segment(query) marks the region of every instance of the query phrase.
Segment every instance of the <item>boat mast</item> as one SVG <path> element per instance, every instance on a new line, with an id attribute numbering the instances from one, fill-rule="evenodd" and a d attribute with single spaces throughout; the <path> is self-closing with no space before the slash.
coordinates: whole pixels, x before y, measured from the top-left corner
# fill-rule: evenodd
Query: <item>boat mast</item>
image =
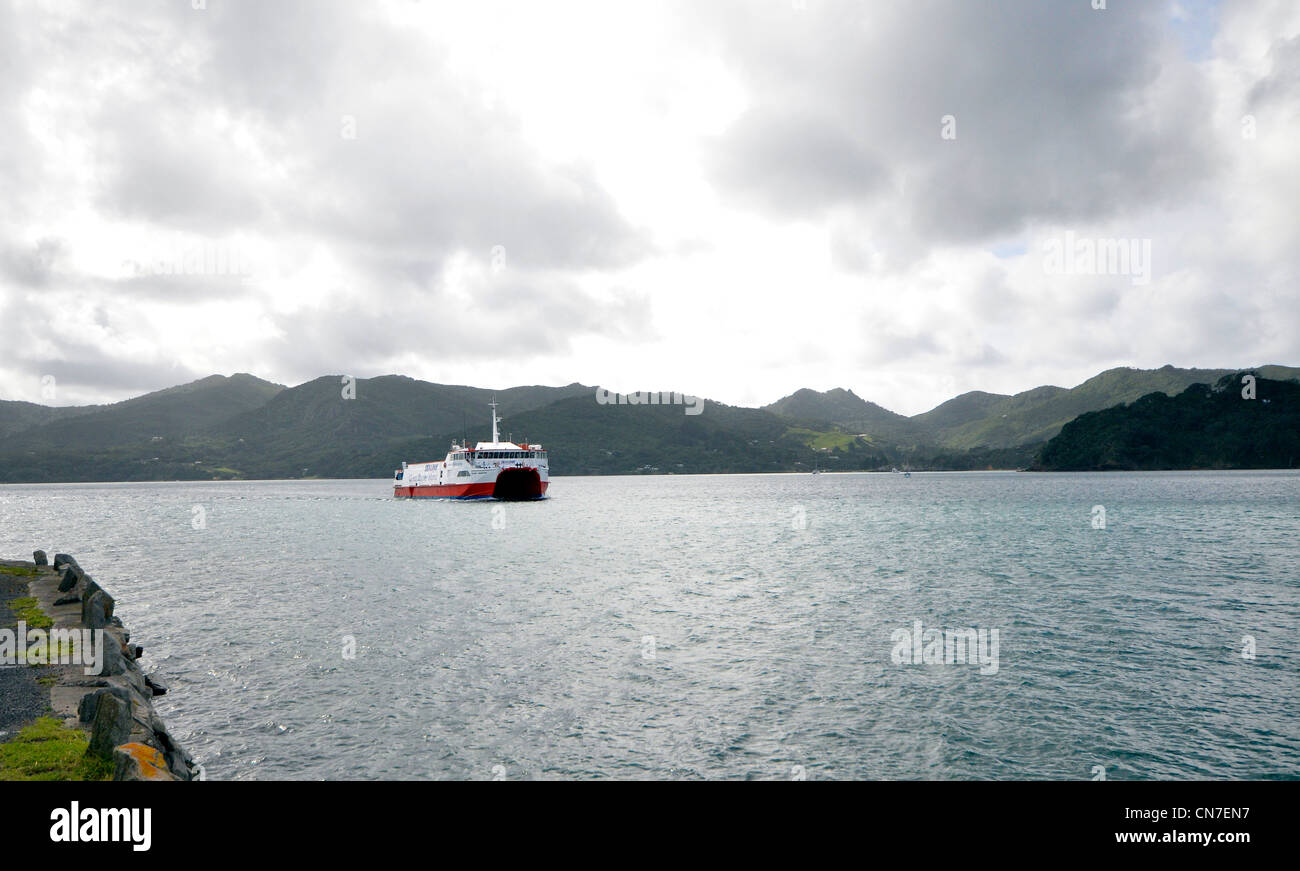
<path id="1" fill-rule="evenodd" d="M 498 442 L 498 425 L 499 419 L 496 414 L 497 404 L 494 396 L 490 404 L 492 411 L 492 424 L 493 428 L 492 433 L 492 441 L 494 444 Z"/>

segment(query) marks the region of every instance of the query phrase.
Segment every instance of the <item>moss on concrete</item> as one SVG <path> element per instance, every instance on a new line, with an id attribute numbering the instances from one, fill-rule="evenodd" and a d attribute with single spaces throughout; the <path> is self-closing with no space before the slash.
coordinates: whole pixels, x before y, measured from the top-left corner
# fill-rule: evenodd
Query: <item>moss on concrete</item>
<path id="1" fill-rule="evenodd" d="M 13 739 L 0 745 L 0 781 L 103 781 L 112 777 L 112 762 L 85 755 L 89 741 L 87 734 L 80 729 L 67 727 L 54 717 L 43 717 L 24 729 Z"/>
<path id="2" fill-rule="evenodd" d="M 53 620 L 40 609 L 38 601 L 35 597 L 19 597 L 11 600 L 8 604 L 16 619 L 22 621 L 26 621 L 28 628 L 36 628 L 47 629 L 53 626 Z"/>

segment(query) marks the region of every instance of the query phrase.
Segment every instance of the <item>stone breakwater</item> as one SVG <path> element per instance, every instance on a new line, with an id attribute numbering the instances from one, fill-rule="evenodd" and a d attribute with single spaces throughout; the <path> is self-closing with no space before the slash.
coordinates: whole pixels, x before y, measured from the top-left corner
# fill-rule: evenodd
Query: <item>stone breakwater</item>
<path id="1" fill-rule="evenodd" d="M 195 780 L 200 772 L 155 711 L 151 699 L 166 692 L 165 684 L 145 674 L 138 661 L 143 651 L 113 612 L 116 601 L 68 554 L 55 554 L 51 562 L 43 550 L 33 553 L 37 577 L 29 583 L 30 593 L 53 622 L 51 637 L 59 630 L 88 630 L 102 638 L 102 659 L 98 673 L 88 674 L 82 664 L 53 665 L 58 677 L 50 689 L 50 705 L 55 715 L 90 732 L 89 752 L 113 762 L 113 780 Z"/>

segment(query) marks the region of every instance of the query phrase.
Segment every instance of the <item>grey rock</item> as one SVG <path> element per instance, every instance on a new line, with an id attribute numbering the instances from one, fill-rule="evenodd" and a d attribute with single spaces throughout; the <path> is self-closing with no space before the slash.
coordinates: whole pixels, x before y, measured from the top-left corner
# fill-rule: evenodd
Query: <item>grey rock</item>
<path id="1" fill-rule="evenodd" d="M 124 652 L 123 646 L 118 638 L 113 633 L 105 632 L 104 640 L 103 675 L 110 676 L 127 673 L 129 662 Z"/>
<path id="2" fill-rule="evenodd" d="M 84 574 L 73 591 L 79 595 L 83 603 L 83 615 L 85 604 L 93 593 L 102 589 L 89 574 Z"/>
<path id="3" fill-rule="evenodd" d="M 55 553 L 53 560 L 53 567 L 57 570 L 61 570 L 62 566 L 71 565 L 79 567 L 75 558 L 67 554 L 59 553 Z"/>
<path id="4" fill-rule="evenodd" d="M 89 595 L 83 595 L 81 621 L 84 627 L 90 629 L 101 629 L 109 627 L 111 623 L 115 601 L 112 596 L 95 585 L 95 592 L 90 592 L 90 584 L 88 584 L 86 590 Z"/>
<path id="5" fill-rule="evenodd" d="M 138 742 L 115 748 L 113 755 L 114 768 L 113 781 L 174 781 L 180 779 L 169 769 L 167 757 L 160 750 Z"/>
<path id="6" fill-rule="evenodd" d="M 133 664 L 128 664 L 123 660 L 123 670 L 120 675 L 109 675 L 113 682 L 128 686 L 143 699 L 148 699 L 150 694 L 144 674 L 139 667 Z"/>
<path id="7" fill-rule="evenodd" d="M 39 567 L 49 565 L 46 552 L 42 550 L 35 550 L 33 556 L 35 565 Z"/>
<path id="8" fill-rule="evenodd" d="M 147 685 L 155 696 L 165 695 L 168 691 L 168 686 L 160 679 L 154 676 L 146 675 L 145 680 Z"/>
<path id="9" fill-rule="evenodd" d="M 59 606 L 76 603 L 81 601 L 80 596 L 74 593 L 59 598 L 54 601 L 54 606 Z"/>
<path id="10" fill-rule="evenodd" d="M 97 756 L 104 759 L 112 759 L 114 749 L 128 739 L 132 730 L 133 722 L 130 703 L 119 698 L 111 693 L 103 693 L 98 696 L 91 728 L 91 735 L 87 754 Z"/>
<path id="11" fill-rule="evenodd" d="M 193 760 L 185 750 L 172 738 L 165 725 L 155 712 L 151 714 L 151 724 L 154 742 L 163 753 L 167 761 L 169 769 L 178 779 L 188 781 L 194 779 L 195 773 Z"/>
<path id="12" fill-rule="evenodd" d="M 130 705 L 131 698 L 130 693 L 126 688 L 117 686 L 106 686 L 84 695 L 78 706 L 78 713 L 80 721 L 84 723 L 92 722 L 95 715 L 99 696 L 106 694 L 113 695 Z"/>
<path id="13" fill-rule="evenodd" d="M 59 585 L 57 591 L 65 593 L 73 589 L 83 576 L 78 567 L 71 565 L 64 567 Z"/>

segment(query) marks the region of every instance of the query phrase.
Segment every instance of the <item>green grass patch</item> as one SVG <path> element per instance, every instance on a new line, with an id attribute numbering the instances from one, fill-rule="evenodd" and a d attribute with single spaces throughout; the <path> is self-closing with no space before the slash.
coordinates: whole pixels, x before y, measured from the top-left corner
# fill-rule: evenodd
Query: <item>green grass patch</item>
<path id="1" fill-rule="evenodd" d="M 841 432 L 821 432 L 799 427 L 791 427 L 787 433 L 812 449 L 825 451 L 834 449 L 847 450 L 849 446 L 858 440 L 856 436 Z"/>
<path id="2" fill-rule="evenodd" d="M 23 566 L 0 566 L 0 574 L 18 577 L 35 577 L 39 574 L 35 567 Z"/>
<path id="3" fill-rule="evenodd" d="M 33 597 L 19 597 L 9 601 L 9 607 L 18 620 L 25 621 L 29 628 L 36 628 L 47 629 L 53 626 L 53 620 L 40 609 L 37 599 Z"/>
<path id="4" fill-rule="evenodd" d="M 107 781 L 112 775 L 112 762 L 85 756 L 89 741 L 87 734 L 80 729 L 66 727 L 55 717 L 43 717 L 21 731 L 14 739 L 0 745 L 0 781 Z"/>

